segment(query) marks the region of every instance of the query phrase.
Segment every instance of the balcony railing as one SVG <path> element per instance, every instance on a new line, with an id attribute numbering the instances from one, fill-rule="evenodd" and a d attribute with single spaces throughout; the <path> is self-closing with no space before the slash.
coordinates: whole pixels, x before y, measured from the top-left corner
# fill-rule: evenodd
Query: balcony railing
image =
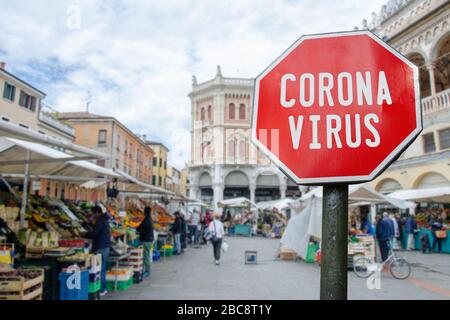
<path id="1" fill-rule="evenodd" d="M 444 110 L 445 109 L 450 109 L 450 89 L 443 90 L 445 91 L 440 92 L 435 95 L 427 97 L 422 99 L 421 104 L 422 102 L 422 109 L 423 115 L 425 115 Z"/>
<path id="2" fill-rule="evenodd" d="M 72 136 L 76 135 L 75 134 L 75 129 L 69 126 L 54 118 L 50 115 L 45 113 L 46 112 L 40 112 L 39 116 L 39 120 L 44 123 L 53 127 L 63 132 Z"/>

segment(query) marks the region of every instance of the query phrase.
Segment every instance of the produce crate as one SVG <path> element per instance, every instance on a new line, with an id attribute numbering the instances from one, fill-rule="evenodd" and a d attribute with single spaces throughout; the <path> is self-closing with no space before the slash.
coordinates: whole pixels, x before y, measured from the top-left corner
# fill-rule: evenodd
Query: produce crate
<path id="1" fill-rule="evenodd" d="M 133 278 L 132 276 L 129 280 L 125 281 L 118 281 L 117 284 L 117 291 L 127 291 L 133 284 Z M 116 284 L 115 281 L 107 281 L 106 284 L 107 291 L 111 291 L 110 292 L 116 291 L 115 289 Z"/>
<path id="2" fill-rule="evenodd" d="M 42 299 L 44 276 L 44 269 L 29 269 L 28 272 L 36 272 L 40 274 L 32 279 L 27 279 L 23 276 L 0 276 L 0 300 L 31 300 Z"/>
<path id="3" fill-rule="evenodd" d="M 154 250 L 152 256 L 152 261 L 154 261 L 155 262 L 160 260 L 160 252 L 158 250 Z"/>
<path id="4" fill-rule="evenodd" d="M 81 284 L 80 289 L 69 289 L 67 286 L 67 281 L 69 277 L 73 275 L 73 273 L 62 272 L 59 274 L 60 286 L 60 300 L 88 300 L 89 296 L 88 297 L 89 291 L 88 293 L 89 285 L 89 274 L 88 270 L 83 270 L 85 271 L 80 271 L 80 278 L 81 276 L 80 282 Z"/>
<path id="5" fill-rule="evenodd" d="M 293 251 L 281 251 L 279 255 L 280 259 L 283 260 L 290 260 L 288 261 L 296 260 L 297 258 L 297 254 Z"/>
<path id="6" fill-rule="evenodd" d="M 100 272 L 96 273 L 89 273 L 89 282 L 92 283 L 96 282 L 100 280 Z"/>
<path id="7" fill-rule="evenodd" d="M 59 300 L 59 288 L 58 279 L 59 269 L 57 261 L 54 259 L 45 259 L 39 260 L 33 259 L 31 260 L 20 260 L 16 261 L 16 267 L 23 269 L 36 269 L 43 268 L 44 272 L 43 297 L 42 295 L 43 300 Z"/>
<path id="8" fill-rule="evenodd" d="M 127 251 L 130 253 L 130 257 L 143 257 L 143 248 L 144 247 L 140 246 L 136 248 L 131 248 Z"/>
<path id="9" fill-rule="evenodd" d="M 129 281 L 129 279 L 133 277 L 133 270 L 127 267 L 123 267 L 119 269 L 115 269 L 107 271 L 106 278 L 107 281 L 116 281 L 116 277 L 118 281 Z"/>
<path id="10" fill-rule="evenodd" d="M 314 263 L 316 260 L 316 253 L 318 249 L 318 245 L 313 243 L 308 244 L 307 255 L 305 259 L 305 262 L 310 263 Z"/>
<path id="11" fill-rule="evenodd" d="M 174 250 L 173 248 L 168 248 L 166 249 L 161 249 L 160 252 L 160 256 L 164 256 L 166 257 L 173 256 Z"/>
<path id="12" fill-rule="evenodd" d="M 233 227 L 229 227 L 227 230 L 229 236 L 231 236 L 235 235 L 235 230 L 234 225 Z"/>
<path id="13" fill-rule="evenodd" d="M 95 282 L 89 282 L 88 289 L 88 293 L 95 293 L 100 291 L 101 287 L 101 282 L 102 281 L 98 280 Z"/>

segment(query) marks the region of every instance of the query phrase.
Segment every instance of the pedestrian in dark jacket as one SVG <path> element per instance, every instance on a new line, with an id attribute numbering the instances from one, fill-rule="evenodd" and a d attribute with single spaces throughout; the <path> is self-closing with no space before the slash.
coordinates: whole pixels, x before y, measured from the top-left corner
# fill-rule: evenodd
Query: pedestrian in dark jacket
<path id="1" fill-rule="evenodd" d="M 181 242 L 181 253 L 184 253 L 184 250 L 187 246 L 186 241 L 187 243 L 187 225 L 184 214 L 182 212 L 180 215 L 181 217 L 182 227 L 181 238 L 180 236 Z"/>
<path id="2" fill-rule="evenodd" d="M 414 237 L 414 233 L 417 228 L 416 219 L 415 221 L 414 213 L 410 213 L 406 221 L 405 226 L 405 231 L 407 235 L 407 250 L 413 250 L 415 247 L 414 243 L 415 241 Z"/>
<path id="3" fill-rule="evenodd" d="M 181 218 L 181 214 L 177 211 L 176 213 L 175 211 L 175 219 L 172 232 L 173 232 L 174 238 L 174 246 L 175 254 L 181 254 L 181 238 L 183 226 L 183 223 Z"/>
<path id="4" fill-rule="evenodd" d="M 93 214 L 97 216 L 97 219 L 93 231 L 88 233 L 86 237 L 93 240 L 93 251 L 98 254 L 101 254 L 102 259 L 101 264 L 101 295 L 105 295 L 107 293 L 106 288 L 106 266 L 110 251 L 111 232 L 110 228 L 109 219 L 108 213 L 102 211 L 101 207 L 95 206 L 92 210 Z"/>
<path id="5" fill-rule="evenodd" d="M 436 235 L 436 231 L 440 231 L 443 227 L 443 223 L 441 218 L 440 218 L 435 215 L 433 215 L 429 223 L 432 233 L 433 242 L 432 246 L 432 250 L 436 252 L 436 246 L 440 254 L 442 251 L 442 239 L 437 237 Z"/>
<path id="6" fill-rule="evenodd" d="M 388 220 L 390 220 L 389 218 L 385 218 L 381 219 L 381 218 L 377 216 L 376 221 L 377 219 L 376 232 L 376 237 L 378 241 L 380 249 L 382 260 L 385 261 L 389 255 L 389 251 L 390 247 L 389 245 L 392 234 L 392 230 L 390 224 Z"/>
<path id="7" fill-rule="evenodd" d="M 139 237 L 140 241 L 143 246 L 143 252 L 144 264 L 143 277 L 146 278 L 150 276 L 151 272 L 151 247 L 154 240 L 154 232 L 152 219 L 151 214 L 151 209 L 147 205 L 144 209 L 144 215 L 145 215 L 144 219 L 138 227 L 137 230 L 139 233 Z"/>

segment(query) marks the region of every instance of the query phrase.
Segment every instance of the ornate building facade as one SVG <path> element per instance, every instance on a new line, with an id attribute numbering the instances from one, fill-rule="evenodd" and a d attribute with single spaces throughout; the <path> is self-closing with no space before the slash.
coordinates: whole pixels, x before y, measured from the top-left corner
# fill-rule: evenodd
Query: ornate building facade
<path id="1" fill-rule="evenodd" d="M 192 121 L 191 140 L 191 160 L 188 164 L 189 183 L 188 187 L 190 197 L 198 199 L 215 206 L 221 200 L 238 197 L 246 197 L 255 202 L 278 199 L 299 194 L 299 188 L 281 172 L 250 142 L 251 112 L 251 107 L 254 79 L 231 78 L 223 77 L 219 66 L 214 79 L 199 84 L 193 76 L 192 91 L 189 95 L 191 102 Z"/>
<path id="2" fill-rule="evenodd" d="M 363 20 L 363 29 L 369 29 L 392 46 L 418 66 L 419 70 L 420 84 L 424 130 L 411 146 L 406 150 L 394 164 L 372 183 L 376 190 L 386 193 L 401 189 L 432 188 L 430 187 L 450 186 L 450 39 L 450 2 L 445 0 L 391 0 L 381 8 L 380 13 L 372 13 L 371 21 Z"/>

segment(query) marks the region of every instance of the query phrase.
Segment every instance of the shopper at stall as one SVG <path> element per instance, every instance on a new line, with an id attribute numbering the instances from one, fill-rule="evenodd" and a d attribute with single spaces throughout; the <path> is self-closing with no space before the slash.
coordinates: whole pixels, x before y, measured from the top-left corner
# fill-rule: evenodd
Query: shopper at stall
<path id="1" fill-rule="evenodd" d="M 200 221 L 200 216 L 197 210 L 195 208 L 191 216 L 191 222 L 192 234 L 190 237 L 191 242 L 192 242 L 194 247 L 198 248 L 199 244 L 199 233 L 201 228 Z M 194 239 L 192 240 L 192 235 Z"/>
<path id="2" fill-rule="evenodd" d="M 443 228 L 443 222 L 441 218 L 441 217 L 434 213 L 431 217 L 430 222 L 429 220 L 429 225 L 432 232 L 433 243 L 432 244 L 432 250 L 435 251 L 437 250 L 440 254 L 442 251 L 442 238 L 438 237 L 437 232 L 437 231 L 441 231 Z"/>
<path id="3" fill-rule="evenodd" d="M 360 229 L 364 234 L 373 235 L 374 235 L 374 231 L 371 223 L 367 217 L 366 216 L 362 216 L 361 219 L 361 224 Z"/>
<path id="4" fill-rule="evenodd" d="M 181 239 L 183 224 L 180 212 L 176 211 L 174 215 L 175 215 L 175 219 L 172 232 L 173 232 L 174 240 L 174 254 L 178 255 L 182 253 L 181 244 Z"/>
<path id="5" fill-rule="evenodd" d="M 390 219 L 386 217 L 382 218 L 378 216 L 376 218 L 377 222 L 376 229 L 376 237 L 378 241 L 380 249 L 382 260 L 383 261 L 384 261 L 388 258 L 390 247 L 390 241 L 392 237 L 392 228 L 389 221 Z"/>
<path id="6" fill-rule="evenodd" d="M 182 226 L 181 241 L 181 253 L 184 253 L 184 249 L 188 246 L 186 244 L 187 240 L 187 236 L 188 232 L 187 227 L 185 216 L 183 213 L 180 213 L 181 220 Z"/>
<path id="7" fill-rule="evenodd" d="M 137 228 L 137 230 L 139 233 L 139 237 L 140 241 L 143 246 L 143 256 L 144 260 L 143 271 L 143 277 L 146 278 L 150 276 L 151 272 L 151 247 L 154 240 L 154 231 L 150 207 L 146 206 L 144 209 L 144 215 L 145 215 L 144 219 L 141 223 Z"/>
<path id="8" fill-rule="evenodd" d="M 405 226 L 405 230 L 408 238 L 407 239 L 407 250 L 414 250 L 415 247 L 414 242 L 414 233 L 417 228 L 416 219 L 415 221 L 414 213 L 410 213 L 406 221 Z"/>
<path id="9" fill-rule="evenodd" d="M 396 219 L 394 214 L 392 212 L 389 216 L 389 217 L 392 222 L 393 229 L 394 231 L 394 235 L 391 241 L 391 248 L 395 249 L 399 249 L 399 246 L 397 240 L 399 236 L 399 227 Z"/>
<path id="10" fill-rule="evenodd" d="M 100 295 L 104 295 L 107 293 L 106 288 L 106 266 L 109 255 L 110 249 L 111 233 L 108 212 L 103 212 L 102 207 L 96 206 L 92 208 L 92 213 L 96 216 L 96 220 L 93 231 L 88 233 L 86 237 L 93 240 L 92 249 L 96 254 L 100 254 L 102 258 L 101 265 L 101 286 Z"/>
<path id="11" fill-rule="evenodd" d="M 220 263 L 220 256 L 222 244 L 222 240 L 224 235 L 224 228 L 223 224 L 220 220 L 220 216 L 219 213 L 215 213 L 212 215 L 213 219 L 209 225 L 208 230 L 212 237 L 211 236 L 211 241 L 213 246 L 215 263 L 217 265 L 221 264 Z"/>

